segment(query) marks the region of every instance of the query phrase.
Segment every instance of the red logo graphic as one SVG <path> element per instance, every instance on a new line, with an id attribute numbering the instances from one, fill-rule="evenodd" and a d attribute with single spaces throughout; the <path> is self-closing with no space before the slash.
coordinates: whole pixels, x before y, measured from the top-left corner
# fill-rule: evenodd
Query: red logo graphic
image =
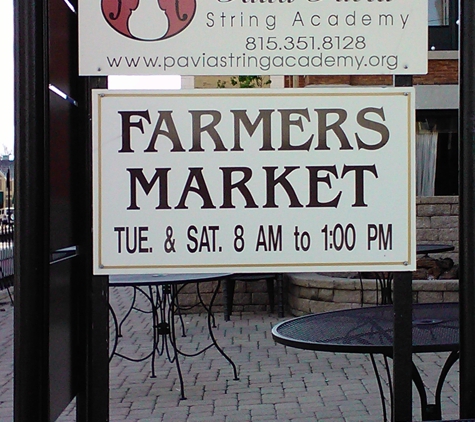
<path id="1" fill-rule="evenodd" d="M 101 7 L 103 15 L 108 23 L 114 30 L 127 37 L 132 39 L 144 41 L 154 41 L 166 39 L 174 36 L 182 31 L 189 25 L 193 18 L 196 10 L 196 0 L 101 0 Z"/>

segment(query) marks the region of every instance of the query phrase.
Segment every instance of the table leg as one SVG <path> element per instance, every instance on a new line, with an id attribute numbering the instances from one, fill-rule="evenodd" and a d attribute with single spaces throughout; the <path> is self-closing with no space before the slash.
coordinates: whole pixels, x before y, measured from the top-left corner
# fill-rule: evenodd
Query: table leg
<path id="1" fill-rule="evenodd" d="M 381 378 L 379 374 L 379 371 L 377 367 L 375 359 L 373 354 L 370 354 L 370 357 L 373 368 L 376 378 L 380 395 L 383 413 L 383 420 L 384 422 L 388 422 L 384 392 L 382 385 Z M 386 361 L 386 365 L 387 367 L 387 363 Z"/>
<path id="2" fill-rule="evenodd" d="M 134 308 L 135 303 L 136 299 L 136 294 L 137 290 L 136 287 L 133 287 L 133 296 L 131 304 L 128 310 L 124 316 L 118 324 L 117 329 L 117 335 L 118 337 L 122 337 L 122 326 L 126 319 L 127 319 L 131 312 Z"/>
<path id="3" fill-rule="evenodd" d="M 211 322 L 212 320 L 212 316 L 211 309 L 219 289 L 222 280 L 219 280 L 216 288 L 213 294 L 208 310 L 208 328 L 210 337 L 212 340 L 213 344 L 216 348 L 221 354 L 231 365 L 233 369 L 234 376 L 234 380 L 239 380 L 235 363 L 231 359 L 218 344 L 214 335 L 213 331 L 213 327 Z"/>
<path id="4" fill-rule="evenodd" d="M 116 315 L 115 312 L 109 302 L 109 311 L 112 317 L 114 326 L 114 330 L 115 334 L 112 346 L 112 348 L 110 348 L 109 357 L 109 362 L 110 362 L 116 351 L 118 343 L 119 333 L 119 329 L 118 320 Z M 109 327 L 109 332 L 110 330 L 110 325 Z"/>
<path id="5" fill-rule="evenodd" d="M 208 316 L 208 317 L 212 319 L 212 325 L 214 329 L 216 325 L 215 317 L 211 310 L 212 303 L 211 301 L 209 306 L 206 305 L 202 297 L 200 287 L 199 289 L 200 282 L 196 284 L 197 295 L 200 303 L 203 308 L 206 312 Z M 218 286 L 216 290 L 215 289 L 216 293 L 219 288 L 219 284 L 220 282 L 218 280 Z"/>
<path id="6" fill-rule="evenodd" d="M 186 337 L 186 333 L 185 326 L 182 313 L 182 308 L 180 304 L 179 303 L 179 296 L 178 294 L 180 291 L 184 286 L 184 285 L 179 288 L 178 289 L 176 285 L 174 285 L 174 293 L 173 293 L 176 300 L 176 311 L 178 314 L 180 320 L 182 337 Z"/>
<path id="7" fill-rule="evenodd" d="M 178 309 L 176 300 L 177 294 L 177 290 L 176 285 L 164 284 L 161 287 L 162 290 L 160 295 L 159 286 L 156 287 L 156 301 L 155 312 L 157 316 L 157 322 L 155 330 L 157 340 L 156 345 L 157 354 L 162 357 L 165 352 L 170 363 L 175 363 L 180 385 L 180 400 L 186 400 L 184 389 L 184 382 L 179 359 L 179 351 L 176 342 L 175 317 L 175 309 Z M 159 350 L 158 346 L 158 340 L 159 336 L 163 341 Z M 173 351 L 170 353 L 169 343 Z M 181 312 L 179 316 L 181 320 Z"/>
<path id="8" fill-rule="evenodd" d="M 421 405 L 421 412 L 422 420 L 425 421 L 442 420 L 441 401 L 441 393 L 444 381 L 449 371 L 459 357 L 459 351 L 452 351 L 445 362 L 438 380 L 435 397 L 435 403 L 428 404 L 427 399 L 427 394 L 421 377 L 419 372 L 414 364 L 412 366 L 412 375 L 413 381 L 419 393 Z"/>
<path id="9" fill-rule="evenodd" d="M 170 320 L 169 329 L 169 334 L 170 342 L 172 345 L 174 353 L 173 359 L 168 359 L 172 362 L 175 361 L 178 377 L 179 375 L 181 400 L 186 400 L 184 389 L 184 382 L 178 355 L 179 351 L 176 345 L 176 339 L 175 322 L 174 324 L 175 318 L 175 307 L 173 301 L 169 305 L 169 322 Z M 174 286 L 174 293 L 176 293 L 176 286 Z M 171 301 L 174 299 L 172 295 Z M 180 316 L 181 319 L 181 313 Z"/>
<path id="10" fill-rule="evenodd" d="M 428 403 L 426 390 L 418 369 L 413 362 L 411 372 L 412 380 L 418 391 L 420 397 L 422 421 L 434 421 L 442 419 L 441 402 L 441 396 L 442 388 L 448 373 L 452 367 L 459 358 L 459 351 L 452 351 L 445 362 L 438 379 L 435 396 L 435 403 Z M 385 400 L 385 398 L 380 375 L 373 354 L 370 354 L 371 362 L 375 373 L 382 404 L 383 414 L 383 421 L 388 421 Z M 391 407 L 391 413 L 393 413 L 393 406 L 394 400 L 392 388 L 391 375 L 387 359 L 393 357 L 390 355 L 383 355 L 385 362 L 385 368 L 387 373 L 390 391 Z M 394 418 L 391 414 L 391 420 Z"/>
<path id="11" fill-rule="evenodd" d="M 212 296 L 209 306 L 205 305 L 197 282 L 197 294 L 207 314 L 207 323 L 211 344 L 192 354 L 186 354 L 179 349 L 176 340 L 175 317 L 179 317 L 184 328 L 180 307 L 178 301 L 178 290 L 176 285 L 164 284 L 160 286 L 149 286 L 149 293 L 139 287 L 135 288 L 132 303 L 125 316 L 119 324 L 115 311 L 110 306 L 110 310 L 115 330 L 115 336 L 110 359 L 115 355 L 130 361 L 139 362 L 151 358 L 151 377 L 155 379 L 155 357 L 166 355 L 170 363 L 175 363 L 180 385 L 181 399 L 185 401 L 184 382 L 179 359 L 179 355 L 186 356 L 197 356 L 214 346 L 231 365 L 233 369 L 234 380 L 238 380 L 237 367 L 231 359 L 218 344 L 214 335 L 215 320 L 212 311 L 213 305 L 221 284 L 219 279 Z M 141 358 L 135 358 L 123 355 L 117 352 L 117 347 L 122 325 L 133 309 L 152 314 L 152 324 L 153 342 L 151 352 Z M 137 289 L 141 292 L 151 305 L 151 312 L 139 308 L 135 305 Z"/>
<path id="12" fill-rule="evenodd" d="M 153 330 L 153 339 L 152 350 L 146 356 L 139 358 L 135 358 L 127 356 L 117 352 L 118 342 L 118 338 L 122 336 L 121 330 L 121 326 L 127 317 L 130 313 L 132 309 L 134 309 L 140 312 L 144 312 L 148 313 L 150 312 L 134 307 L 136 295 L 135 295 L 136 291 L 134 287 L 134 298 L 131 306 L 127 312 L 126 316 L 119 323 L 115 312 L 109 303 L 109 307 L 114 323 L 116 333 L 114 341 L 114 345 L 111 352 L 110 351 L 109 361 L 115 356 L 125 359 L 129 361 L 137 362 L 141 362 L 151 357 L 154 362 L 154 355 L 156 351 L 156 344 L 157 346 L 155 327 Z M 146 292 L 141 289 L 137 288 L 144 296 L 150 303 L 152 308 L 152 314 L 155 315 L 154 308 L 153 297 L 150 297 Z M 152 364 L 152 373 L 154 373 L 154 367 Z"/>
<path id="13" fill-rule="evenodd" d="M 212 297 L 208 306 L 206 306 L 203 302 L 199 288 L 199 283 L 197 283 L 197 292 L 200 297 L 200 301 L 204 308 L 207 314 L 207 322 L 209 335 L 211 340 L 211 344 L 194 353 L 185 353 L 179 348 L 176 342 L 175 330 L 173 322 L 175 317 L 174 313 L 170 315 L 169 319 L 171 322 L 171 330 L 170 341 L 173 347 L 176 358 L 180 355 L 187 357 L 192 357 L 200 355 L 212 347 L 215 347 L 219 352 L 231 365 L 233 369 L 234 380 L 238 380 L 237 369 L 235 364 L 219 345 L 214 335 L 213 329 L 215 326 L 214 316 L 212 310 L 213 305 L 221 285 L 221 280 L 218 280 L 216 287 L 213 293 Z M 176 297 L 171 298 L 172 303 L 170 307 L 173 311 L 177 306 L 172 306 L 176 301 Z M 181 371 L 178 359 L 177 361 L 177 369 L 181 380 Z M 177 290 L 173 291 L 177 294 Z M 182 398 L 185 398 L 182 393 Z"/>
<path id="14" fill-rule="evenodd" d="M 10 289 L 11 286 L 7 286 L 9 287 L 6 287 L 7 293 L 8 293 L 11 305 L 14 306 L 14 300 L 11 292 Z"/>

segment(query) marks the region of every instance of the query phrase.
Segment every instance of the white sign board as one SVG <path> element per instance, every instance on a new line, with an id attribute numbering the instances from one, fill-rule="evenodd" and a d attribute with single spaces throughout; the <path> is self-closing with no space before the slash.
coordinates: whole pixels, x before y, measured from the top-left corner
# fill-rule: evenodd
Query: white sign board
<path id="1" fill-rule="evenodd" d="M 79 0 L 79 75 L 152 75 L 160 74 L 197 75 L 298 75 L 427 74 L 428 40 L 428 0 L 196 0 Z"/>
<path id="2" fill-rule="evenodd" d="M 298 271 L 415 270 L 414 88 L 326 89 L 167 91 L 93 91 L 94 150 L 94 270 L 96 274 L 132 273 Z"/>

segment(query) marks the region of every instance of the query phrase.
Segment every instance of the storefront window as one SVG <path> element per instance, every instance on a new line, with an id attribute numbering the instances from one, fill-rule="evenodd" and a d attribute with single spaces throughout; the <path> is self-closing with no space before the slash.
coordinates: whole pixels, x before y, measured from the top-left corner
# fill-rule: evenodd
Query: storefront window
<path id="1" fill-rule="evenodd" d="M 426 192 L 418 188 L 418 195 L 423 196 L 437 196 L 458 195 L 458 114 L 456 110 L 417 110 L 417 120 L 418 134 L 416 142 L 416 147 L 420 147 L 417 143 L 425 142 L 431 144 L 424 149 L 426 150 L 430 149 L 429 154 L 424 154 L 424 158 L 419 157 L 419 162 L 416 166 L 416 172 L 419 175 L 429 173 L 430 182 L 424 181 L 425 176 L 420 177 L 419 184 L 429 183 L 431 188 Z"/>
<path id="2" fill-rule="evenodd" d="M 448 0 L 429 0 L 428 5 L 429 9 L 428 12 L 429 26 L 449 26 L 449 4 Z"/>
<path id="3" fill-rule="evenodd" d="M 458 50 L 458 0 L 428 0 L 428 7 L 429 47 L 429 51 L 452 50 Z"/>

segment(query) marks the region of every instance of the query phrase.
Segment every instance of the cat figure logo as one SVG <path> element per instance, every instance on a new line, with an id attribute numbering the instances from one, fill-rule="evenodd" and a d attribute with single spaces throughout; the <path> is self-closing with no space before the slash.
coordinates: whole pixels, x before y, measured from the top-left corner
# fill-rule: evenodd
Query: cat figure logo
<path id="1" fill-rule="evenodd" d="M 103 15 L 107 22 L 117 32 L 131 39 L 143 41 L 153 41 L 162 40 L 173 37 L 182 31 L 189 25 L 193 18 L 196 10 L 196 0 L 101 0 L 101 7 Z"/>

